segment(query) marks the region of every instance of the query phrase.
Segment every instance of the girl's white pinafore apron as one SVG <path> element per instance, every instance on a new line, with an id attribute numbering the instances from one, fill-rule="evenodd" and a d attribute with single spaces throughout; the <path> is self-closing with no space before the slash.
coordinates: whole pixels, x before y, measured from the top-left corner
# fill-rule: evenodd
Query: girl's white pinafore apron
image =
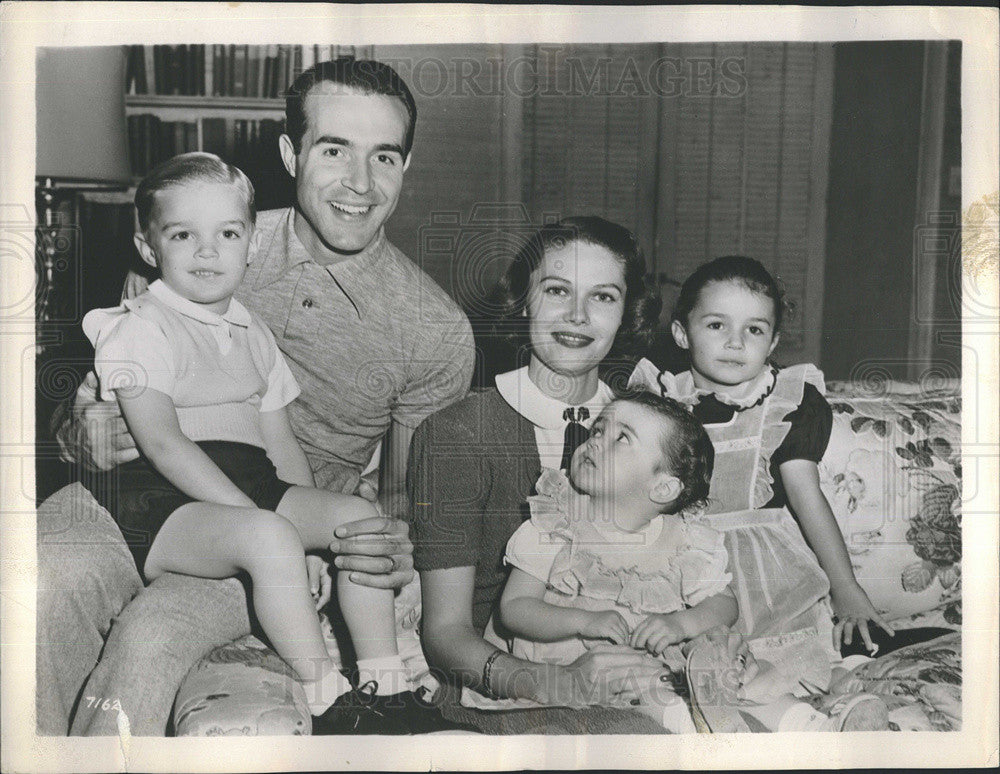
<path id="1" fill-rule="evenodd" d="M 831 662 L 840 658 L 832 646 L 832 617 L 828 599 L 829 582 L 788 508 L 764 508 L 773 496 L 770 460 L 792 426 L 783 419 L 800 405 L 807 380 L 823 393 L 825 389 L 822 375 L 815 367 L 805 364 L 779 370 L 771 393 L 758 405 L 735 412 L 730 422 L 704 426 L 716 449 L 709 504 L 701 518 L 704 523 L 723 533 L 730 560 L 728 570 L 733 576 L 732 587 L 741 609 L 733 631 L 744 635 L 755 657 L 772 663 L 797 689 L 800 680 L 825 688 L 829 683 Z M 688 380 L 661 372 L 645 359 L 637 367 L 630 383 L 648 388 L 658 387 L 661 393 L 690 406 L 700 397 L 683 383 Z"/>

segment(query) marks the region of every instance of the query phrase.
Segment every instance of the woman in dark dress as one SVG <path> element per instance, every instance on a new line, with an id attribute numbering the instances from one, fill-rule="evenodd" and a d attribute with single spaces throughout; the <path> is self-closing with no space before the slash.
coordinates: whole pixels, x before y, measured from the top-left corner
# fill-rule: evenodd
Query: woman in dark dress
<path id="1" fill-rule="evenodd" d="M 633 235 L 625 228 L 596 217 L 580 217 L 541 228 L 515 258 L 500 284 L 501 329 L 526 339 L 527 366 L 497 376 L 494 385 L 428 418 L 415 433 L 411 451 L 409 486 L 415 565 L 420 574 L 423 602 L 422 641 L 430 666 L 454 684 L 463 685 L 484 697 L 524 699 L 527 707 L 543 704 L 577 708 L 614 702 L 626 708 L 644 683 L 659 677 L 638 652 L 618 646 L 598 646 L 568 666 L 532 663 L 511 656 L 490 622 L 507 574 L 502 560 L 507 542 L 527 514 L 525 501 L 543 467 L 564 468 L 566 448 L 612 398 L 612 390 L 598 373 L 630 374 L 633 355 L 646 348 L 660 309 L 660 298 L 645 282 L 646 265 Z M 662 729 L 638 714 L 599 709 L 581 713 L 548 709 L 525 713 L 479 713 L 493 718 L 480 723 L 484 730 L 587 733 L 606 731 L 662 733 Z"/>

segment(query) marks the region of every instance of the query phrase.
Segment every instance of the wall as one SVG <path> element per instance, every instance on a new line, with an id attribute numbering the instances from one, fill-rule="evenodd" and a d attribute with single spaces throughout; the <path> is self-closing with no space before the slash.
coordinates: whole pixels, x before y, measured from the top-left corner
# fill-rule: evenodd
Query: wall
<path id="1" fill-rule="evenodd" d="M 877 367 L 898 378 L 906 378 L 913 281 L 913 255 L 923 64 L 923 42 L 904 41 L 836 44 L 827 221 L 825 287 L 821 367 L 828 379 L 847 379 Z"/>

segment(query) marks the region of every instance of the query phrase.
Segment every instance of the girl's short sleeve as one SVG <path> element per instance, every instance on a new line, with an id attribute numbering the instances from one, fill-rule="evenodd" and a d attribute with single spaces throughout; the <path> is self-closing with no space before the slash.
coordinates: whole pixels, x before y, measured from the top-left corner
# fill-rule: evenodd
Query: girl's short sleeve
<path id="1" fill-rule="evenodd" d="M 786 436 L 772 456 L 772 464 L 779 465 L 789 460 L 802 459 L 818 463 L 825 453 L 831 436 L 833 419 L 830 405 L 816 387 L 807 382 L 804 386 L 801 404 L 783 419 L 792 423 Z"/>
<path id="2" fill-rule="evenodd" d="M 676 556 L 675 563 L 681 573 L 681 596 L 685 604 L 690 607 L 725 591 L 732 580 L 732 575 L 727 570 L 729 559 L 728 552 L 725 547 L 723 534 L 707 526 L 688 523 L 689 547 Z"/>
<path id="3" fill-rule="evenodd" d="M 504 562 L 521 570 L 544 583 L 548 583 L 551 569 L 556 557 L 566 544 L 564 540 L 542 531 L 530 521 L 526 521 L 519 527 L 508 541 Z"/>
<path id="4" fill-rule="evenodd" d="M 114 314 L 104 310 L 93 310 L 84 317 L 84 327 L 95 346 L 95 371 L 100 383 L 100 392 L 102 400 L 113 400 L 119 390 L 126 396 L 139 394 L 144 389 L 151 388 L 170 396 L 174 394 L 176 368 L 169 340 L 164 331 L 155 323 L 136 314 L 123 311 Z"/>

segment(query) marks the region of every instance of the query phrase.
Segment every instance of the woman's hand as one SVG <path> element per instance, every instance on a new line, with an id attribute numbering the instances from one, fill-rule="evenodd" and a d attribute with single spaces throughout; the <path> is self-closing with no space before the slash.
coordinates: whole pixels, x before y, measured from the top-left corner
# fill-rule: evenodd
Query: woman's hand
<path id="1" fill-rule="evenodd" d="M 895 632 L 874 607 L 862 587 L 855 581 L 846 581 L 831 587 L 831 599 L 835 623 L 833 633 L 834 647 L 839 650 L 841 643 L 848 645 L 852 642 L 854 629 L 857 628 L 868 651 L 873 654 L 878 649 L 873 645 L 868 626 L 868 621 L 873 621 L 892 637 Z"/>
<path id="2" fill-rule="evenodd" d="M 685 633 L 683 628 L 672 614 L 652 614 L 640 623 L 632 633 L 628 643 L 633 648 L 646 651 L 657 656 L 662 656 L 668 646 L 679 643 L 685 639 Z"/>
<path id="3" fill-rule="evenodd" d="M 550 679 L 544 681 L 537 687 L 534 698 L 540 702 L 575 707 L 582 707 L 598 704 L 607 706 L 630 707 L 634 699 L 638 700 L 651 683 L 670 671 L 661 664 L 655 663 L 646 655 L 627 646 L 609 645 L 598 645 L 567 666 L 555 668 Z"/>
<path id="4" fill-rule="evenodd" d="M 350 580 L 358 584 L 375 588 L 400 589 L 414 578 L 412 553 L 413 545 L 408 536 L 409 526 L 406 522 L 382 516 L 347 523 L 335 529 L 336 538 L 330 543 L 330 550 L 336 555 L 335 566 L 339 569 L 350 573 Z"/>
<path id="5" fill-rule="evenodd" d="M 332 578 L 329 572 L 329 565 L 321 556 L 314 554 L 307 554 L 305 558 L 310 592 L 316 603 L 317 611 L 321 610 L 331 599 L 332 591 Z"/>
<path id="6" fill-rule="evenodd" d="M 629 636 L 629 628 L 624 618 L 615 610 L 600 612 L 595 611 L 588 614 L 585 624 L 580 628 L 579 635 L 585 639 L 604 640 L 609 640 L 615 644 L 622 645 L 626 644 Z"/>

